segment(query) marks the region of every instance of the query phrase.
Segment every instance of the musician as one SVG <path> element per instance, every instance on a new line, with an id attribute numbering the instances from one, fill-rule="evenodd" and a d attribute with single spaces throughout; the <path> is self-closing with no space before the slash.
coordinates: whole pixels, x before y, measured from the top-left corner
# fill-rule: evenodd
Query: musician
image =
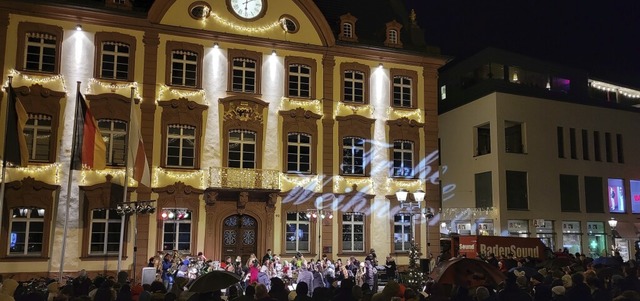
<path id="1" fill-rule="evenodd" d="M 171 288 L 173 284 L 174 278 L 173 271 L 171 271 L 172 268 L 174 264 L 173 259 L 171 255 L 167 253 L 164 257 L 163 261 L 162 262 L 162 279 L 164 284 L 168 291 L 172 289 Z"/>
<path id="2" fill-rule="evenodd" d="M 159 281 L 160 280 L 162 279 L 162 271 L 163 255 L 163 251 L 157 251 L 156 255 L 153 258 L 153 263 L 152 267 L 155 267 L 156 273 L 156 277 Z"/>

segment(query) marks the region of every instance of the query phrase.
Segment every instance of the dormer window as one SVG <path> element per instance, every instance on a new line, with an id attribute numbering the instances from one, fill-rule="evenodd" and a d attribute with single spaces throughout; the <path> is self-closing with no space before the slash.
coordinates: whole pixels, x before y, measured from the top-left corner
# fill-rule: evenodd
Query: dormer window
<path id="1" fill-rule="evenodd" d="M 354 42 L 358 42 L 358 38 L 356 34 L 355 27 L 356 21 L 357 23 L 357 18 L 353 16 L 349 13 L 340 17 L 340 28 L 341 30 L 339 36 L 338 35 L 339 40 Z"/>
<path id="2" fill-rule="evenodd" d="M 400 38 L 400 34 L 402 26 L 401 24 L 394 20 L 393 21 L 386 23 L 386 39 L 384 43 L 385 46 L 397 48 L 402 48 L 402 43 Z"/>

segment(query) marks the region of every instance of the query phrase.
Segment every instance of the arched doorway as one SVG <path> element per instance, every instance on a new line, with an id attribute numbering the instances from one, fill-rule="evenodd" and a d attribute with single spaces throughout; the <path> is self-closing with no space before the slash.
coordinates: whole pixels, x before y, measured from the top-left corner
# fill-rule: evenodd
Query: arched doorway
<path id="1" fill-rule="evenodd" d="M 239 255 L 242 257 L 242 263 L 245 264 L 251 254 L 258 256 L 257 251 L 257 222 L 255 218 L 245 214 L 243 215 L 235 214 L 224 219 L 223 224 L 223 238 L 222 261 L 228 256 L 234 258 Z"/>

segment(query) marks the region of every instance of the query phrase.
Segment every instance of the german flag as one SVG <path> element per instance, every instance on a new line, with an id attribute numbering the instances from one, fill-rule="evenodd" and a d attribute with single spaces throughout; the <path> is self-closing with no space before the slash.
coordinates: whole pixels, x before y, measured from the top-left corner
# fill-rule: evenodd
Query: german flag
<path id="1" fill-rule="evenodd" d="M 9 82 L 8 93 L 8 99 L 6 117 L 6 124 L 4 146 L 4 161 L 13 165 L 26 167 L 28 164 L 28 150 L 24 133 L 24 128 L 28 119 L 27 113 Z"/>
<path id="2" fill-rule="evenodd" d="M 82 170 L 83 166 L 92 169 L 104 169 L 106 166 L 106 146 L 96 122 L 82 94 L 78 90 L 76 104 L 76 113 L 74 126 L 73 147 L 73 151 L 71 164 L 72 169 L 77 170 Z"/>

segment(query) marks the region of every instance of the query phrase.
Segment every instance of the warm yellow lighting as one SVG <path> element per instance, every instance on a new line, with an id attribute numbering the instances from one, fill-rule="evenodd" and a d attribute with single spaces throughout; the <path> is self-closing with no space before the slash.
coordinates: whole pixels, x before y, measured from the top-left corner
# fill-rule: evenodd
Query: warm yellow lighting
<path id="1" fill-rule="evenodd" d="M 205 105 L 209 105 L 206 98 L 206 93 L 204 89 L 199 89 L 194 91 L 188 90 L 181 90 L 161 84 L 159 91 L 158 100 L 165 100 L 165 97 L 171 98 L 175 97 L 180 98 L 189 98 L 190 100 L 194 100 L 190 98 L 197 97 L 201 98 L 199 102 Z"/>
<path id="2" fill-rule="evenodd" d="M 64 92 L 67 93 L 66 85 L 65 83 L 64 76 L 60 74 L 56 75 L 46 76 L 48 75 L 30 75 L 24 74 L 14 69 L 10 69 L 9 76 L 14 77 L 14 81 L 16 79 L 26 81 L 27 83 L 43 85 L 51 83 L 59 83 Z M 8 80 L 5 85 L 8 86 Z"/>
<path id="3" fill-rule="evenodd" d="M 51 184 L 60 184 L 60 177 L 61 163 L 52 163 L 54 164 L 42 165 L 33 165 L 25 167 L 21 167 L 15 168 L 15 178 L 22 178 L 25 176 L 29 176 L 41 181 L 47 182 Z M 53 183 L 46 181 L 50 179 L 53 174 Z M 6 169 L 9 171 L 12 169 Z"/>
<path id="4" fill-rule="evenodd" d="M 121 92 L 120 94 L 130 97 L 130 89 L 135 87 L 134 98 L 141 99 L 141 95 L 139 94 L 138 83 L 136 82 L 117 83 L 113 82 L 103 81 L 94 78 L 90 78 L 89 83 L 87 87 L 87 94 L 97 94 L 104 93 L 107 91 L 114 93 Z M 118 91 L 123 90 L 125 91 Z"/>
<path id="5" fill-rule="evenodd" d="M 302 187 L 319 193 L 322 189 L 322 181 L 321 183 L 322 176 L 318 175 L 314 176 L 304 176 L 296 175 L 280 174 L 280 188 L 284 191 L 288 191 L 296 187 Z"/>
<path id="6" fill-rule="evenodd" d="M 390 107 L 386 110 L 388 115 L 391 120 L 403 118 L 407 118 L 413 120 L 414 120 L 420 123 L 423 123 L 423 111 L 420 109 L 399 109 Z"/>
<path id="7" fill-rule="evenodd" d="M 322 105 L 321 101 L 316 99 L 312 100 L 295 99 L 283 97 L 281 100 L 280 105 L 279 111 L 286 111 L 298 108 L 302 108 L 312 112 L 319 115 L 323 115 L 322 109 Z"/>
<path id="8" fill-rule="evenodd" d="M 250 33 L 262 33 L 273 30 L 275 28 L 279 28 L 283 30 L 280 25 L 282 21 L 278 20 L 272 23 L 266 25 L 260 26 L 245 26 L 237 24 L 231 21 L 229 21 L 215 13 L 216 12 L 211 12 L 211 17 L 217 22 L 222 25 L 230 28 L 235 30 Z"/>
<path id="9" fill-rule="evenodd" d="M 199 183 L 197 188 L 203 189 L 207 188 L 206 170 L 197 170 L 191 171 L 187 170 L 183 171 L 172 171 L 166 170 L 160 167 L 155 167 L 153 170 L 153 182 L 152 186 L 157 187 L 160 185 L 161 179 L 167 178 L 172 181 L 179 181 L 184 182 L 188 184 L 195 182 Z"/>
<path id="10" fill-rule="evenodd" d="M 334 176 L 334 180 L 333 193 L 350 193 L 353 185 L 357 185 L 359 191 L 366 191 L 370 194 L 374 194 L 374 184 L 373 179 L 368 177 L 364 178 L 356 177 L 350 177 Z"/>
<path id="11" fill-rule="evenodd" d="M 371 116 L 374 113 L 375 109 L 372 105 L 359 105 L 347 104 L 342 102 L 338 102 L 335 113 L 334 112 L 334 117 L 347 115 L 356 114 L 367 117 Z"/>

